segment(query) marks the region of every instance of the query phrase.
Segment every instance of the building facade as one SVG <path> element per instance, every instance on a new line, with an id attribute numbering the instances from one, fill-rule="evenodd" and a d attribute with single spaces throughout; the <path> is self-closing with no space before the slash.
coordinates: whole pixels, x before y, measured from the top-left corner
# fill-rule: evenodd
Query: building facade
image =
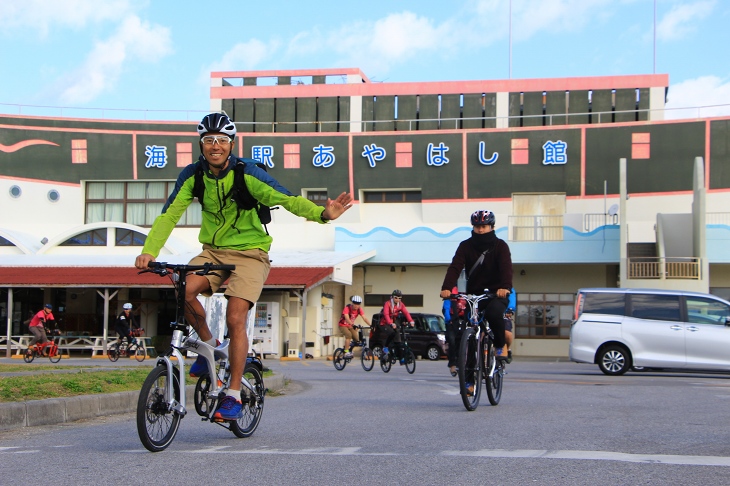
<path id="1" fill-rule="evenodd" d="M 329 354 L 338 342 L 337 319 L 349 295 L 363 295 L 366 313 L 374 314 L 394 288 L 402 290 L 410 310 L 440 314 L 439 290 L 447 267 L 459 242 L 470 235 L 469 215 L 476 209 L 491 209 L 497 216 L 497 235 L 510 243 L 518 301 L 515 354 L 566 356 L 576 289 L 591 286 L 638 286 L 694 289 L 730 297 L 730 257 L 723 242 L 730 237 L 730 213 L 725 212 L 730 184 L 729 118 L 664 120 L 664 100 L 669 87 L 667 75 L 427 83 L 372 83 L 358 69 L 211 73 L 211 111 L 225 111 L 238 124 L 236 155 L 257 159 L 289 190 L 321 204 L 343 191 L 352 192 L 356 203 L 343 217 L 325 226 L 306 222 L 284 211 L 273 211 L 272 271 L 253 321 L 260 348 L 271 355 Z M 172 306 L 165 281 L 136 273 L 131 264 L 181 169 L 198 158 L 196 123 L 2 116 L 0 120 L 0 197 L 4 199 L 0 231 L 0 319 L 6 336 L 18 335 L 24 315 L 49 300 L 62 307 L 67 329 L 99 335 L 124 301 L 133 301 L 148 332 L 163 336 Z M 198 250 L 199 206 L 193 202 L 159 259 L 184 262 Z"/>

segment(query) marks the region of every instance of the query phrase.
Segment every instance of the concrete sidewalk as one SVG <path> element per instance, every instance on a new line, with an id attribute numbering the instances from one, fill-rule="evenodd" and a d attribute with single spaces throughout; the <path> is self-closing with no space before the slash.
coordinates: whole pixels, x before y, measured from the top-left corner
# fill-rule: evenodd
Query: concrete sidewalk
<path id="1" fill-rule="evenodd" d="M 0 431 L 3 431 L 33 426 L 50 425 L 109 415 L 129 413 L 136 411 L 139 391 L 130 391 L 110 394 L 89 395 L 20 402 L 0 403 Z M 286 378 L 283 374 L 276 374 L 265 378 L 265 384 L 269 392 L 281 390 L 284 386 Z M 193 401 L 195 385 L 187 385 L 186 390 L 186 407 L 189 413 L 195 413 Z"/>

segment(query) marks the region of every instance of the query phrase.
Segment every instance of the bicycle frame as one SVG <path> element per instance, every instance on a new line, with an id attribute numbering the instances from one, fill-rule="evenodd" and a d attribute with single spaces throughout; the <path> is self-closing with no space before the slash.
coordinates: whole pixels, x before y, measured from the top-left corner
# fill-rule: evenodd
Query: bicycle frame
<path id="1" fill-rule="evenodd" d="M 174 367 L 171 356 L 175 357 L 179 365 L 178 371 L 180 401 L 175 400 L 173 387 L 167 387 L 165 391 L 165 399 L 170 411 L 174 410 L 183 416 L 188 412 L 185 406 L 186 400 L 185 381 L 186 373 L 184 357 L 182 351 L 191 350 L 204 357 L 208 365 L 208 370 L 216 370 L 216 359 L 222 360 L 222 364 L 226 364 L 228 360 L 229 339 L 216 347 L 198 339 L 195 335 L 186 335 L 187 327 L 184 316 L 185 304 L 185 294 L 183 290 L 185 286 L 186 272 L 175 273 L 174 269 L 171 275 L 176 287 L 182 290 L 177 291 L 176 308 L 176 320 L 171 325 L 173 329 L 169 354 L 158 357 L 157 364 L 166 366 L 169 378 L 173 376 Z M 219 395 L 228 385 L 226 377 L 216 375 L 218 379 L 214 380 L 211 372 L 211 389 L 208 393 L 208 397 L 217 399 Z M 257 392 L 254 388 L 243 375 L 241 383 L 253 393 Z M 259 358 L 246 358 L 257 362 Z M 225 366 L 221 366 L 221 371 L 225 373 Z M 214 410 L 210 411 L 211 418 Z"/>

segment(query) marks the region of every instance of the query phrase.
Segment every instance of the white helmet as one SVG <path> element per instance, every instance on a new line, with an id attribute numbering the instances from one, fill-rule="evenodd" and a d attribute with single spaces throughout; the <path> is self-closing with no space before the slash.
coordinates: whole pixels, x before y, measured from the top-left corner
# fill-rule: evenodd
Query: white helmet
<path id="1" fill-rule="evenodd" d="M 351 298 L 351 302 L 354 303 L 358 304 L 362 303 L 362 298 L 358 295 L 353 295 Z"/>
<path id="2" fill-rule="evenodd" d="M 133 307 L 131 303 L 126 303 L 123 305 L 123 309 L 126 310 L 131 310 Z"/>

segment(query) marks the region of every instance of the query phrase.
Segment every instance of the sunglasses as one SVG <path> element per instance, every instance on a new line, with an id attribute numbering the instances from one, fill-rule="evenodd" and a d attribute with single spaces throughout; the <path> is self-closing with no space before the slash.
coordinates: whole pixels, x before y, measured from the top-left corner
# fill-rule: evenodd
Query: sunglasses
<path id="1" fill-rule="evenodd" d="M 393 299 L 397 300 L 401 300 L 403 298 L 401 297 L 394 296 Z"/>
<path id="2" fill-rule="evenodd" d="M 210 136 L 205 136 L 201 138 L 202 145 L 211 146 L 216 142 L 221 146 L 228 146 L 231 142 L 230 136 L 222 135 L 208 135 Z"/>

